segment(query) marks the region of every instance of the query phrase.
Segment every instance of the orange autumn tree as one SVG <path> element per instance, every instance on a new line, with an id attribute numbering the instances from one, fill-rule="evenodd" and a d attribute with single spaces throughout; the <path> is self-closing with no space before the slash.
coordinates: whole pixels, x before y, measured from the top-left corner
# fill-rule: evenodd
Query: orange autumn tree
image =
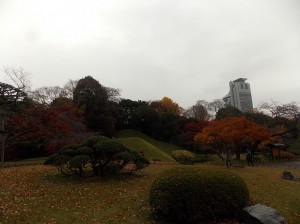
<path id="1" fill-rule="evenodd" d="M 223 119 L 210 122 L 210 124 L 194 137 L 195 141 L 212 146 L 215 152 L 219 154 L 224 150 L 232 149 L 236 154 L 236 158 L 240 160 L 240 155 L 241 151 L 245 148 L 250 148 L 253 153 L 257 148 L 260 143 L 267 141 L 271 138 L 271 134 L 268 129 L 249 120 L 242 116 L 240 117 L 230 117 Z"/>
<path id="2" fill-rule="evenodd" d="M 154 101 L 150 104 L 157 112 L 161 114 L 164 113 L 168 113 L 173 114 L 178 116 L 182 114 L 183 110 L 179 105 L 170 98 L 168 97 L 163 97 L 162 99 L 158 101 Z"/>

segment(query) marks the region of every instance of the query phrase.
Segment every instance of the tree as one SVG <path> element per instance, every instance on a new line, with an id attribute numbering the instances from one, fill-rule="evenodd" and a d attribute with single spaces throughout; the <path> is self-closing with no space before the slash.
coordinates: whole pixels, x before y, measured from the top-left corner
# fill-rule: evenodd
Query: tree
<path id="1" fill-rule="evenodd" d="M 24 92 L 29 88 L 29 82 L 27 78 L 28 78 L 29 73 L 26 73 L 21 67 L 19 70 L 12 68 L 6 68 L 5 70 L 5 74 L 9 77 L 11 82 L 14 84 L 12 85 L 5 83 L 0 83 L 0 121 L 1 147 L 1 164 L 5 163 L 4 162 L 5 152 L 5 142 L 7 138 L 7 131 L 5 128 L 5 114 L 9 113 L 15 105 L 19 102 L 26 100 L 27 96 L 28 95 Z"/>
<path id="2" fill-rule="evenodd" d="M 30 98 L 33 99 L 33 100 L 45 105 L 48 105 L 57 98 L 61 97 L 63 94 L 63 90 L 61 87 L 57 86 L 53 86 L 51 87 L 42 87 L 35 90 L 30 93 Z"/>
<path id="3" fill-rule="evenodd" d="M 0 108 L 3 110 L 10 110 L 16 103 L 24 100 L 27 96 L 27 94 L 20 89 L 13 86 L 9 84 L 3 83 L 0 82 Z"/>
<path id="4" fill-rule="evenodd" d="M 128 172 L 132 172 L 142 168 L 148 165 L 149 161 L 144 157 L 136 151 L 132 151 L 127 148 L 115 140 L 111 140 L 103 136 L 91 136 L 80 144 L 74 145 L 69 145 L 63 148 L 55 154 L 48 158 L 45 164 L 51 164 L 57 166 L 63 174 L 67 174 L 74 175 L 83 176 L 85 168 L 91 167 L 93 171 L 93 175 L 98 176 L 103 176 L 107 174 L 113 174 L 118 173 L 122 171 Z M 134 166 L 128 166 L 131 162 Z"/>
<path id="5" fill-rule="evenodd" d="M 108 100 L 114 102 L 119 102 L 120 100 L 120 91 L 122 90 L 118 89 L 117 89 L 109 87 L 104 87 L 106 90 L 108 96 Z"/>
<path id="6" fill-rule="evenodd" d="M 155 130 L 155 134 L 159 139 L 167 141 L 173 144 L 177 133 L 177 124 L 179 117 L 179 116 L 172 113 L 164 113 L 160 115 L 160 120 L 159 127 Z"/>
<path id="7" fill-rule="evenodd" d="M 178 116 L 182 114 L 183 110 L 178 104 L 168 97 L 163 97 L 162 99 L 158 101 L 154 101 L 149 104 L 157 111 L 157 112 L 161 114 L 164 113 L 170 113 Z"/>
<path id="8" fill-rule="evenodd" d="M 214 99 L 211 103 L 210 101 L 208 107 L 212 117 L 214 117 L 216 114 L 220 109 L 225 107 L 225 104 L 223 100 L 221 99 Z"/>
<path id="9" fill-rule="evenodd" d="M 197 143 L 194 141 L 194 137 L 199 133 L 201 133 L 204 128 L 208 126 L 209 122 L 207 121 L 203 121 L 203 120 L 201 121 L 191 121 L 185 124 L 181 129 L 180 138 L 183 140 L 181 140 L 184 144 L 183 146 L 188 148 L 190 150 L 194 151 L 198 151 Z"/>
<path id="10" fill-rule="evenodd" d="M 246 119 L 246 118 L 242 116 L 240 117 L 230 117 L 223 119 L 210 122 L 209 126 L 203 129 L 203 131 L 199 133 L 195 136 L 195 141 L 213 145 L 217 143 L 223 144 L 225 149 L 231 148 L 235 151 L 237 159 L 240 159 L 240 154 L 242 150 L 246 147 L 250 147 L 254 154 L 254 151 L 260 143 L 270 140 L 271 134 L 268 129 L 253 122 Z M 220 153 L 219 149 L 215 147 L 214 150 Z"/>
<path id="11" fill-rule="evenodd" d="M 270 103 L 272 104 L 266 103 L 264 103 L 258 108 L 262 111 L 264 111 L 268 113 L 272 118 L 272 122 L 273 130 L 275 130 L 273 136 L 279 136 L 283 138 L 294 138 L 298 137 L 298 123 L 300 116 L 300 107 L 296 103 L 280 104 L 279 104 L 275 102 Z"/>
<path id="12" fill-rule="evenodd" d="M 208 120 L 212 117 L 209 113 L 208 110 L 209 103 L 203 100 L 199 101 L 197 101 L 197 103 L 188 109 L 186 110 L 185 114 L 187 117 L 191 117 L 194 118 L 199 121 Z"/>
<path id="13" fill-rule="evenodd" d="M 102 86 L 98 81 L 89 76 L 81 79 L 78 82 L 73 95 L 74 102 L 77 107 L 82 109 L 84 113 L 85 123 L 88 128 L 92 130 L 100 132 L 108 136 L 112 136 L 113 134 L 115 122 L 114 118 L 112 116 L 112 109 L 113 109 L 112 105 L 108 100 L 108 95 L 105 87 Z"/>
<path id="14" fill-rule="evenodd" d="M 59 98 L 55 98 L 50 104 L 50 107 L 52 107 L 68 104 L 73 104 L 73 100 L 69 98 L 63 97 L 57 97 Z"/>
<path id="15" fill-rule="evenodd" d="M 11 153 L 11 157 L 16 158 L 19 156 L 33 156 L 37 154 L 41 155 L 42 154 L 53 153 L 59 148 L 69 143 L 76 142 L 82 138 L 82 134 L 86 133 L 86 129 L 83 123 L 83 116 L 81 111 L 76 108 L 73 104 L 64 104 L 51 107 L 47 107 L 38 104 L 34 104 L 28 107 L 23 107 L 20 111 L 13 113 L 6 117 L 7 128 L 8 132 L 8 148 Z M 30 144 L 33 151 L 28 152 L 24 152 L 22 147 L 18 147 L 26 143 L 26 144 L 31 143 Z"/>
<path id="16" fill-rule="evenodd" d="M 70 79 L 63 87 L 62 89 L 61 96 L 62 97 L 73 99 L 73 93 L 77 85 L 78 81 L 79 80 L 72 80 Z"/>
<path id="17" fill-rule="evenodd" d="M 272 128 L 273 124 L 273 120 L 270 116 L 259 111 L 258 111 L 252 110 L 254 111 L 244 113 L 244 115 L 247 119 L 252 121 L 258 124 L 269 128 L 270 129 Z"/>
<path id="18" fill-rule="evenodd" d="M 159 126 L 160 122 L 160 117 L 158 113 L 152 107 L 148 105 L 144 105 L 146 106 L 139 106 L 135 111 L 133 115 L 133 119 L 132 121 L 135 127 L 139 129 L 143 132 L 149 135 L 154 136 Z"/>
<path id="19" fill-rule="evenodd" d="M 221 108 L 219 109 L 216 114 L 216 119 L 221 120 L 219 119 L 223 119 L 229 117 L 234 117 L 241 116 L 242 114 L 242 112 L 238 109 L 232 106 L 227 106 L 223 108 Z"/>
<path id="20" fill-rule="evenodd" d="M 15 87 L 17 89 L 21 90 L 22 92 L 27 93 L 30 89 L 30 80 L 29 78 L 31 74 L 30 73 L 25 71 L 22 67 L 18 68 L 8 67 L 4 69 L 5 76 L 6 75 L 9 79 L 8 84 Z"/>
<path id="21" fill-rule="evenodd" d="M 138 128 L 135 122 L 137 122 L 134 116 L 136 115 L 136 112 L 139 107 L 145 107 L 149 106 L 147 102 L 143 101 L 133 101 L 129 99 L 122 99 L 118 104 L 120 111 L 119 111 L 117 119 L 118 119 L 118 127 L 122 129 Z"/>
<path id="22" fill-rule="evenodd" d="M 185 116 L 195 118 L 198 120 L 208 120 L 213 119 L 216 115 L 217 111 L 222 108 L 224 108 L 224 101 L 219 99 L 212 100 L 214 101 L 209 102 L 205 100 L 198 100 L 195 105 L 194 105 L 186 110 L 185 112 Z"/>

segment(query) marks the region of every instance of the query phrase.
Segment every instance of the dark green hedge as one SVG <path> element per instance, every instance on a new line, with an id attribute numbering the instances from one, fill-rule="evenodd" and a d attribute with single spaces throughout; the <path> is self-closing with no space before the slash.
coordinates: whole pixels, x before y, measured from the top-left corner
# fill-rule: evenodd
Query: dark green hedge
<path id="1" fill-rule="evenodd" d="M 158 178 L 152 183 L 150 190 L 149 201 L 155 215 L 159 217 L 173 222 L 174 223 L 195 223 L 207 220 L 220 220 L 224 218 L 229 218 L 236 217 L 241 209 L 246 206 L 249 199 L 249 192 L 246 184 L 241 177 L 233 173 L 227 171 L 205 170 L 200 170 L 195 168 L 185 167 L 181 167 L 168 170 L 160 174 Z"/>

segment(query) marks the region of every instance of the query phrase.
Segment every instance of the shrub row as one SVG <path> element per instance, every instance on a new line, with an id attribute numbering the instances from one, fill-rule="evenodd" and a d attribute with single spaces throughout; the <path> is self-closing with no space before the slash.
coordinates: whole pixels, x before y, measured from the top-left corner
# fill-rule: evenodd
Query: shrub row
<path id="1" fill-rule="evenodd" d="M 210 157 L 206 156 L 202 156 L 198 155 L 186 150 L 175 150 L 173 151 L 172 152 L 172 157 L 178 162 L 182 164 L 188 164 L 201 163 L 213 160 Z"/>

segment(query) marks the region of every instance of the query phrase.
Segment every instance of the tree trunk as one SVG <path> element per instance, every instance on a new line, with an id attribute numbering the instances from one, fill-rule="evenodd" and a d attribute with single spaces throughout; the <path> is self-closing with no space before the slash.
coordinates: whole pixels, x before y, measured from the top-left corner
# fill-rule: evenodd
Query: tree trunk
<path id="1" fill-rule="evenodd" d="M 255 141 L 253 145 L 252 146 L 251 151 L 252 155 L 254 155 L 258 148 L 258 145 L 262 142 L 258 141 Z"/>
<path id="2" fill-rule="evenodd" d="M 237 148 L 235 153 L 236 155 L 236 160 L 240 160 L 240 150 L 241 149 Z"/>
<path id="3" fill-rule="evenodd" d="M 94 176 L 98 176 L 99 172 L 98 169 L 99 171 L 98 167 L 93 165 L 92 167 Z"/>

